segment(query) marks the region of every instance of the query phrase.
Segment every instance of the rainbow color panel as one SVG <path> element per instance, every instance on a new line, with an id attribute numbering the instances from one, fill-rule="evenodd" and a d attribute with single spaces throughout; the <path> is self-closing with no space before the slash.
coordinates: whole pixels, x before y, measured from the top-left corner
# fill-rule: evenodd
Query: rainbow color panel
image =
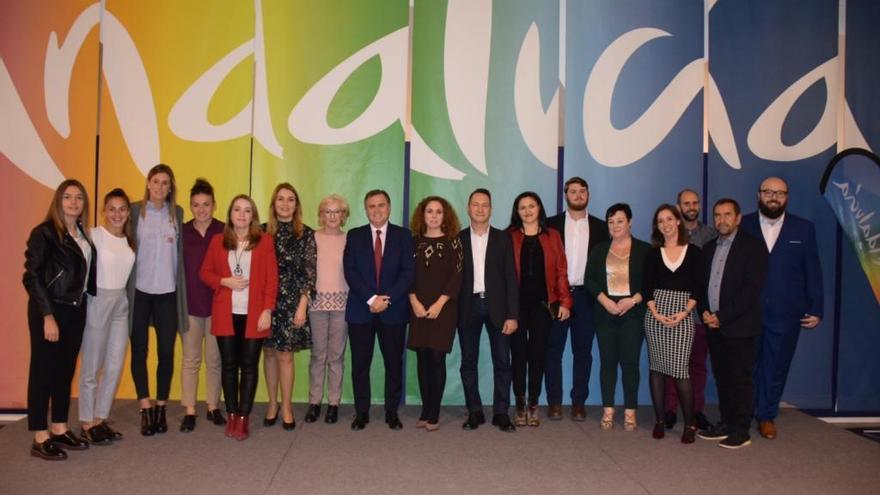
<path id="1" fill-rule="evenodd" d="M 94 196 L 95 133 L 97 124 L 97 79 L 99 58 L 98 29 L 100 4 L 79 0 L 42 0 L 36 2 L 0 2 L 0 121 L 0 201 L 6 215 L 13 220 L 14 228 L 8 229 L 0 238 L 0 250 L 7 254 L 0 259 L 0 269 L 5 275 L 4 288 L 0 296 L 0 312 L 4 320 L 4 344 L 0 350 L 0 359 L 4 371 L 0 375 L 0 408 L 25 408 L 29 353 L 29 341 L 26 312 L 28 298 L 21 284 L 26 241 L 32 228 L 44 219 L 55 187 L 68 176 L 83 181 L 92 200 Z"/>

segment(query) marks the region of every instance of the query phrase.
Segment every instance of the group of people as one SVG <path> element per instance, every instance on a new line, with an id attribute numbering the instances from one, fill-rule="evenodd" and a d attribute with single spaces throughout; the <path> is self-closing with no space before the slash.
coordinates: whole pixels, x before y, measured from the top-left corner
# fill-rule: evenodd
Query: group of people
<path id="1" fill-rule="evenodd" d="M 294 378 L 293 353 L 310 348 L 308 423 L 319 420 L 326 391 L 325 423 L 338 422 L 346 344 L 350 345 L 354 411 L 352 430 L 363 430 L 370 422 L 371 387 L 370 368 L 377 339 L 384 363 L 384 421 L 393 431 L 403 427 L 400 416 L 405 348 L 415 351 L 422 407 L 416 427 L 437 431 L 446 376 L 446 358 L 458 334 L 461 356 L 461 375 L 468 414 L 462 428 L 473 431 L 486 422 L 478 386 L 478 358 L 483 327 L 488 333 L 494 377 L 492 424 L 502 431 L 541 424 L 538 399 L 546 382 L 549 420 L 562 420 L 562 357 L 570 333 L 572 354 L 571 420 L 585 421 L 594 335 L 599 348 L 603 430 L 613 429 L 618 368 L 623 386 L 625 431 L 635 430 L 641 344 L 647 340 L 655 420 L 652 437 L 660 439 L 675 425 L 678 403 L 685 421 L 681 441 L 689 444 L 698 435 L 730 449 L 748 445 L 751 420 L 756 417 L 762 437 L 775 438 L 775 418 L 800 328 L 815 328 L 822 315 L 822 290 L 814 228 L 810 222 L 786 212 L 788 186 L 775 176 L 762 182 L 758 192 L 759 212 L 743 217 L 735 200 L 719 199 L 713 209 L 714 229 L 699 222 L 700 202 L 696 191 L 682 190 L 675 205 L 661 204 L 654 213 L 651 245 L 631 236 L 632 209 L 622 202 L 607 208 L 604 221 L 588 213 L 589 187 L 577 176 L 565 182 L 566 211 L 549 218 L 539 195 L 526 191 L 515 198 L 507 230 L 491 227 L 492 199 L 488 189 L 476 189 L 468 198 L 469 227 L 462 229 L 453 206 L 443 197 L 427 196 L 415 207 L 408 229 L 390 223 L 391 197 L 379 188 L 364 195 L 367 225 L 343 231 L 350 212 L 347 200 L 333 193 L 319 202 L 317 231 L 304 224 L 300 197 L 292 184 L 280 183 L 272 193 L 266 222 L 261 224 L 256 203 L 247 195 L 238 195 L 230 202 L 224 223 L 214 218 L 216 206 L 212 185 L 198 178 L 190 191 L 191 220 L 184 223 L 172 169 L 161 163 L 149 171 L 142 201 L 132 203 L 124 191 L 115 188 L 104 196 L 102 225 L 88 230 L 89 200 L 81 182 L 66 179 L 56 190 L 45 221 L 33 229 L 27 244 L 24 283 L 27 292 L 31 353 L 28 393 L 28 425 L 34 433 L 31 455 L 48 460 L 65 460 L 66 452 L 114 442 L 123 436 L 107 422 L 130 342 L 132 375 L 140 404 L 140 434 L 165 434 L 177 332 L 183 344 L 181 432 L 194 430 L 200 364 L 205 361 L 207 420 L 240 441 L 248 438 L 262 352 L 269 403 L 262 425 L 296 429 L 291 400 Z M 707 355 L 711 356 L 719 395 L 720 421 L 712 425 L 703 413 Z M 68 427 L 71 382 L 81 353 L 78 436 Z M 155 394 L 151 396 L 146 362 L 149 327 L 154 328 L 158 359 Z M 511 385 L 515 402 L 513 418 L 509 413 Z M 222 389 L 226 416 L 219 410 Z"/>

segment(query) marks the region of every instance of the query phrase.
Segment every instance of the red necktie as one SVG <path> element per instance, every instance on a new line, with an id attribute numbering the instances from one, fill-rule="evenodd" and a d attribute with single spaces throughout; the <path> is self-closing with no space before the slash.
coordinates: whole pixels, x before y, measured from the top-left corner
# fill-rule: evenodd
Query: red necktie
<path id="1" fill-rule="evenodd" d="M 375 265 L 376 277 L 377 291 L 379 287 L 380 276 L 382 261 L 382 249 L 381 230 L 376 229 L 376 238 L 374 246 L 374 261 Z"/>

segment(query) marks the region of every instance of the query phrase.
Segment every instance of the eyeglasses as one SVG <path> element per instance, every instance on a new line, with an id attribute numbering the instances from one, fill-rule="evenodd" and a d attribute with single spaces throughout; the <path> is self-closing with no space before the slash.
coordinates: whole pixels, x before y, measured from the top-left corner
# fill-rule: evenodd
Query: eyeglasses
<path id="1" fill-rule="evenodd" d="M 329 216 L 332 215 L 338 215 L 342 213 L 342 210 L 336 209 L 332 210 L 326 209 L 322 211 L 325 214 Z"/>
<path id="2" fill-rule="evenodd" d="M 762 196 L 770 198 L 785 198 L 787 195 L 787 191 L 778 191 L 767 189 L 763 189 L 759 191 Z"/>

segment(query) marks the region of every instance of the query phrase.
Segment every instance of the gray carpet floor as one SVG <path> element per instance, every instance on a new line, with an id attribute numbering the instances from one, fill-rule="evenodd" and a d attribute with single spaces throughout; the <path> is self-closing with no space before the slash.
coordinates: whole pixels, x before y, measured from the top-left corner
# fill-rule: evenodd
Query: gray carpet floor
<path id="1" fill-rule="evenodd" d="M 781 435 L 774 441 L 763 440 L 753 431 L 752 445 L 735 451 L 719 448 L 715 443 L 698 439 L 692 446 L 679 443 L 680 424 L 662 441 L 651 439 L 652 413 L 647 407 L 639 411 L 640 427 L 636 432 L 624 432 L 619 420 L 611 432 L 598 429 L 599 408 L 589 408 L 587 422 L 543 421 L 539 428 L 524 428 L 507 435 L 486 424 L 471 433 L 460 429 L 465 416 L 462 407 L 444 407 L 439 432 L 429 432 L 413 427 L 419 410 L 411 406 L 402 409 L 403 431 L 391 431 L 385 426 L 381 406 L 374 406 L 370 425 L 363 432 L 350 431 L 351 406 L 343 406 L 339 424 L 302 424 L 305 406 L 296 405 L 297 429 L 292 432 L 261 426 L 265 404 L 257 404 L 251 438 L 241 443 L 223 436 L 222 428 L 206 423 L 202 409 L 195 432 L 185 434 L 177 431 L 182 412 L 175 402 L 170 404 L 169 433 L 149 438 L 139 436 L 135 401 L 118 401 L 112 415 L 115 427 L 124 433 L 126 438 L 110 446 L 94 446 L 85 452 L 71 452 L 68 461 L 51 463 L 28 456 L 31 437 L 24 420 L 0 428 L 0 494 L 44 493 L 83 494 L 124 493 L 128 495 L 178 493 L 186 494 L 377 493 L 388 494 L 481 493 L 735 494 L 850 494 L 880 493 L 880 445 L 792 409 L 784 410 L 777 422 Z"/>

